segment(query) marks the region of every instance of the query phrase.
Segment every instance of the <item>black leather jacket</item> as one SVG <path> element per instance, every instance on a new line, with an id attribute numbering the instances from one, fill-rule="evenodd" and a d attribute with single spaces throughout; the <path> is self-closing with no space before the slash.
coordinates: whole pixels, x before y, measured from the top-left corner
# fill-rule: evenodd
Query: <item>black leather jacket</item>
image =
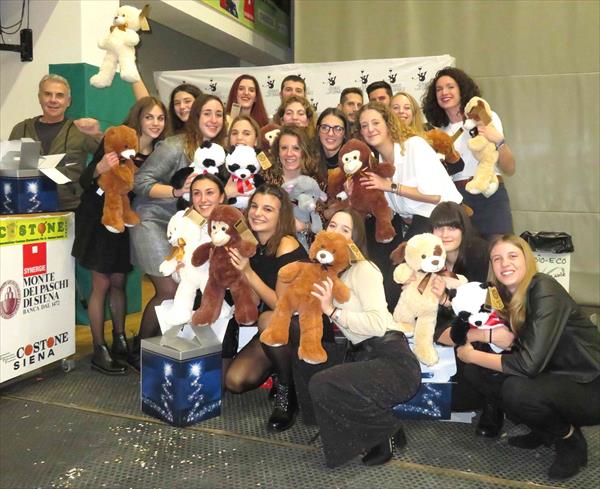
<path id="1" fill-rule="evenodd" d="M 583 383 L 591 382 L 600 375 L 600 331 L 581 311 L 578 305 L 557 281 L 546 274 L 538 273 L 533 278 L 527 294 L 526 313 L 526 320 L 513 347 L 513 353 L 502 355 L 502 369 L 505 374 L 532 377 L 542 373 L 550 373 L 565 376 L 576 382 Z"/>

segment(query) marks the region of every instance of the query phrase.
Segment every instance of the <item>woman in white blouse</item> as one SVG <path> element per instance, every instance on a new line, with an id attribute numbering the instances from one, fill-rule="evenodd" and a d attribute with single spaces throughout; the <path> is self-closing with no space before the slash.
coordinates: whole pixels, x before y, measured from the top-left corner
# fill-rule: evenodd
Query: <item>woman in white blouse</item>
<path id="1" fill-rule="evenodd" d="M 366 172 L 360 183 L 366 188 L 384 191 L 389 205 L 395 214 L 393 224 L 397 234 L 395 239 L 391 243 L 383 244 L 374 241 L 373 217 L 366 220 L 368 252 L 372 259 L 383 272 L 386 297 L 389 307 L 394 308 L 398 300 L 400 287 L 392 281 L 393 267 L 390 266 L 389 255 L 402 241 L 406 241 L 415 235 L 431 231 L 429 216 L 438 203 L 444 201 L 462 202 L 462 197 L 444 168 L 435 152 L 425 140 L 415 134 L 397 118 L 390 108 L 377 102 L 370 102 L 362 107 L 357 114 L 357 120 L 360 136 L 379 156 L 379 161 L 392 164 L 396 170 L 392 179 L 385 179 L 372 172 Z"/>
<path id="2" fill-rule="evenodd" d="M 320 300 L 323 313 L 331 318 L 349 342 L 344 362 L 332 351 L 326 364 L 312 366 L 298 360 L 294 374 L 297 383 L 301 381 L 309 385 L 310 402 L 301 406 L 304 419 L 309 420 L 313 416 L 319 426 L 326 462 L 329 467 L 336 467 L 365 452 L 362 461 L 367 465 L 377 465 L 387 462 L 392 456 L 394 442 L 402 446 L 406 444 L 401 422 L 392 412 L 393 407 L 412 398 L 420 386 L 421 374 L 419 364 L 410 349 L 404 334 L 396 330 L 397 326 L 387 309 L 380 270 L 365 257 L 358 257 L 341 276 L 341 280 L 348 286 L 351 292 L 350 300 L 342 305 L 332 300 L 332 282 L 328 280 L 314 286 L 313 295 Z M 365 229 L 362 218 L 353 209 L 336 212 L 330 221 L 327 230 L 337 232 L 353 240 L 362 254 L 366 253 Z M 328 350 L 336 349 L 333 344 L 324 344 Z"/>

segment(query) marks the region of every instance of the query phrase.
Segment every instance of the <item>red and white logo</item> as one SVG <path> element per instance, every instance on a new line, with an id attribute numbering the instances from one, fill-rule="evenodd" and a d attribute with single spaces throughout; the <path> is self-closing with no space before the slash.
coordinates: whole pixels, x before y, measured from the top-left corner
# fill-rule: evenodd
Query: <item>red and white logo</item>
<path id="1" fill-rule="evenodd" d="M 23 250 L 23 277 L 26 277 L 43 274 L 47 272 L 47 263 L 46 242 L 39 242 L 41 243 L 24 244 L 22 248 Z"/>
<path id="2" fill-rule="evenodd" d="M 4 319 L 10 319 L 17 313 L 21 300 L 21 293 L 18 284 L 12 280 L 6 280 L 0 287 L 0 316 Z"/>

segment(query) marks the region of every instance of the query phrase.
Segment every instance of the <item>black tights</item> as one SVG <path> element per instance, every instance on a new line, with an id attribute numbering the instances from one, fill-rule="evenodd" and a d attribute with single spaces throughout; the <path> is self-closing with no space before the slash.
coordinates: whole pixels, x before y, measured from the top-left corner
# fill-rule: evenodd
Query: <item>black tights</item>
<path id="1" fill-rule="evenodd" d="M 105 343 L 104 333 L 105 307 L 106 296 L 109 292 L 109 306 L 113 327 L 113 334 L 124 333 L 125 313 L 125 292 L 124 288 L 125 280 L 125 273 L 118 273 L 106 274 L 94 271 L 92 271 L 92 287 L 88 303 L 88 313 L 93 342 L 97 346 Z"/>
<path id="2" fill-rule="evenodd" d="M 155 289 L 155 294 L 149 301 L 144 309 L 138 335 L 142 339 L 157 336 L 160 332 L 160 328 L 156 314 L 155 307 L 161 304 L 164 300 L 173 299 L 178 285 L 171 277 L 161 277 L 148 275 Z"/>

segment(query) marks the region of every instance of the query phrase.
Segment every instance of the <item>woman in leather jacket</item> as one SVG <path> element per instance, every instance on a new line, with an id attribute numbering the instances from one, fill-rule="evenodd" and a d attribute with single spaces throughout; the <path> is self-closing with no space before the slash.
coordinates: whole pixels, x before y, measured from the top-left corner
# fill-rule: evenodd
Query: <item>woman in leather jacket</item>
<path id="1" fill-rule="evenodd" d="M 525 435 L 509 437 L 508 444 L 524 449 L 535 449 L 543 444 L 554 445 L 556 457 L 549 469 L 549 477 L 562 480 L 571 477 L 587 464 L 587 443 L 580 429 L 581 426 L 600 424 L 600 333 L 560 284 L 550 276 L 537 272 L 535 259 L 527 243 L 515 235 L 506 235 L 494 241 L 490 253 L 490 275 L 504 303 L 502 314 L 509 323 L 516 338 L 510 350 L 502 355 L 478 351 L 469 343 L 456 349 L 459 358 L 466 363 L 465 378 L 487 398 L 495 398 L 509 417 L 528 426 L 531 431 Z M 489 377 L 494 372 L 502 372 L 497 381 L 490 381 Z"/>

